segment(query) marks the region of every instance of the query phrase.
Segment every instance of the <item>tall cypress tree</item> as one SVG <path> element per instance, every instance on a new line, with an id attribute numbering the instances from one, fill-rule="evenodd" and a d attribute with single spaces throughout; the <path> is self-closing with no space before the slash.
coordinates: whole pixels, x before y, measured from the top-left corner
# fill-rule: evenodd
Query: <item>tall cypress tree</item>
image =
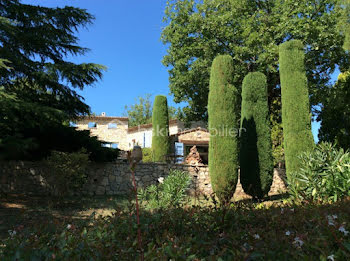
<path id="1" fill-rule="evenodd" d="M 238 92 L 233 83 L 233 59 L 228 55 L 220 55 L 214 59 L 211 69 L 208 104 L 209 128 L 210 133 L 209 152 L 209 170 L 213 189 L 220 201 L 225 204 L 229 202 L 232 197 L 236 187 L 238 176 L 238 143 L 236 130 L 238 129 L 237 119 L 238 111 Z"/>
<path id="2" fill-rule="evenodd" d="M 279 50 L 279 59 L 282 102 L 282 118 L 284 137 L 285 158 L 286 164 L 287 177 L 291 178 L 291 173 L 297 171 L 300 167 L 298 156 L 303 152 L 308 150 L 314 146 L 314 142 L 311 130 L 311 120 L 308 88 L 304 62 L 304 47 L 301 41 L 297 40 L 291 40 L 280 45 Z"/>
<path id="3" fill-rule="evenodd" d="M 261 198 L 269 192 L 273 177 L 273 163 L 272 150 L 271 131 L 269 117 L 269 112 L 267 94 L 267 81 L 265 75 L 259 72 L 249 73 L 243 80 L 242 89 L 241 123 L 240 158 L 240 181 L 245 192 L 255 198 Z"/>
<path id="4" fill-rule="evenodd" d="M 167 98 L 161 95 L 157 95 L 155 99 L 153 107 L 152 120 L 153 129 L 152 138 L 152 146 L 153 162 L 165 162 L 165 157 L 169 152 L 170 147 L 169 132 L 169 124 L 168 111 Z"/>

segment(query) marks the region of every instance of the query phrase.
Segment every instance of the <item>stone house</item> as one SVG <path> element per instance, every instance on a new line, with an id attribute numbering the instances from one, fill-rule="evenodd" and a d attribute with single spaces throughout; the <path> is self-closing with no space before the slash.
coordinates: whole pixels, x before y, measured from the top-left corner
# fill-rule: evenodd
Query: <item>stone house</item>
<path id="1" fill-rule="evenodd" d="M 80 117 L 78 121 L 72 125 L 78 130 L 90 130 L 91 136 L 96 136 L 101 141 L 105 142 L 106 147 L 118 148 L 122 150 L 129 150 L 128 143 L 127 133 L 128 127 L 128 117 L 123 117 L 107 116 L 104 112 L 100 116 L 96 116 Z"/>
<path id="2" fill-rule="evenodd" d="M 91 136 L 96 136 L 101 141 L 105 142 L 105 146 L 120 149 L 125 151 L 130 150 L 137 144 L 143 148 L 150 148 L 152 144 L 152 123 L 131 127 L 128 126 L 128 117 L 123 117 L 107 116 L 104 112 L 99 116 L 90 116 L 82 117 L 73 125 L 79 130 L 90 130 Z M 196 145 L 199 149 L 200 154 L 207 158 L 209 135 L 208 131 L 204 129 L 206 123 L 200 122 L 193 122 L 190 124 L 190 128 L 185 128 L 184 122 L 175 119 L 169 121 L 169 134 L 173 145 L 171 148 L 171 154 L 183 156 L 186 156 L 192 146 Z"/>

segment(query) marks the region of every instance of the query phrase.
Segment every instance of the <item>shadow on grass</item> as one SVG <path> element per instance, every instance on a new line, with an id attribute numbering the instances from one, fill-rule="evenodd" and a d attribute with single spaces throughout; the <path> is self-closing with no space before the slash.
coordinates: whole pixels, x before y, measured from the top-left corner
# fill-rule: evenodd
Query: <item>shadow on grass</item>
<path id="1" fill-rule="evenodd" d="M 72 197 L 56 198 L 58 197 L 29 196 L 18 194 L 9 194 L 0 199 L 0 239 L 8 236 L 8 230 L 12 230 L 20 226 L 30 226 L 39 223 L 43 220 L 59 220 L 80 219 L 84 219 L 90 216 L 94 211 L 97 215 L 106 216 L 111 215 L 114 209 L 118 207 L 125 208 L 128 203 L 128 198 L 125 196 L 94 196 Z"/>
<path id="2" fill-rule="evenodd" d="M 348 222 L 350 218 L 350 205 L 349 199 L 338 203 L 321 205 L 314 204 L 302 205 L 272 205 L 267 208 L 258 208 L 249 201 L 243 208 L 233 203 L 232 208 L 226 210 L 213 206 L 163 209 L 151 211 L 141 210 L 141 233 L 146 260 L 216 260 L 220 259 L 225 260 L 327 260 L 327 256 L 335 254 L 335 260 L 349 260 L 350 256 L 347 247 L 350 243 L 349 237 L 344 231 L 350 230 Z M 120 260 L 139 260 L 140 254 L 136 241 L 137 229 L 134 209 L 130 208 L 123 210 L 119 210 L 110 217 L 77 221 L 68 219 L 56 224 L 49 221 L 30 227 L 31 231 L 20 232 L 9 242 L 6 250 L 10 251 L 7 257 L 12 258 L 16 253 L 21 242 L 25 242 L 28 253 L 42 257 L 46 252 L 39 252 L 37 245 L 33 240 L 33 233 L 39 235 L 41 241 L 44 246 L 49 242 L 58 260 L 70 257 L 73 261 L 75 257 L 85 255 L 81 260 L 85 260 L 85 256 L 97 260 L 112 260 L 116 257 Z M 67 206 L 75 213 L 74 205 L 80 210 L 87 207 L 112 206 L 108 196 L 95 199 L 89 198 L 70 201 L 59 207 Z M 124 199 L 116 198 L 122 207 L 126 207 Z M 271 197 L 279 201 L 283 200 L 285 195 Z M 331 215 L 333 225 L 328 224 Z M 67 228 L 67 224 L 72 224 L 73 228 Z M 75 239 L 67 242 L 67 238 Z M 38 199 L 37 203 L 44 202 Z M 339 230 L 342 225 L 344 230 Z M 49 211 L 49 215 L 55 212 Z"/>

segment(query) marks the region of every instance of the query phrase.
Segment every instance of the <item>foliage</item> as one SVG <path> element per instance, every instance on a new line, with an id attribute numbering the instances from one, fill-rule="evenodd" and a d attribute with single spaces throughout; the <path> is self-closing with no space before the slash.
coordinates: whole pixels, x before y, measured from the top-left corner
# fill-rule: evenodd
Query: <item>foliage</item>
<path id="1" fill-rule="evenodd" d="M 279 97 L 279 98 L 273 101 L 271 105 L 271 106 L 275 108 L 271 110 L 275 112 L 270 114 L 271 128 L 272 151 L 272 153 L 274 161 L 274 166 L 279 167 L 283 166 L 285 160 L 283 142 L 284 144 L 283 133 L 282 118 L 281 101 L 281 97 Z"/>
<path id="2" fill-rule="evenodd" d="M 153 161 L 152 150 L 151 148 L 142 148 L 142 153 L 143 155 L 142 162 L 146 163 L 151 162 Z"/>
<path id="3" fill-rule="evenodd" d="M 54 151 L 52 151 L 50 156 L 46 159 L 46 164 L 48 167 L 48 171 L 44 173 L 46 180 L 53 190 L 55 194 L 61 196 L 71 192 L 79 190 L 83 186 L 87 180 L 87 175 L 86 173 L 89 161 L 89 156 L 86 152 L 86 150 L 82 150 L 78 152 L 69 153 Z"/>
<path id="4" fill-rule="evenodd" d="M 326 86 L 337 64 L 341 69 L 349 67 L 349 58 L 342 47 L 344 42 L 344 33 L 338 29 L 338 22 L 343 13 L 343 8 L 335 8 L 340 0 L 330 0 L 310 1 L 306 0 L 294 1 L 270 0 L 266 1 L 250 0 L 213 0 L 209 1 L 197 0 L 170 0 L 167 5 L 164 20 L 168 23 L 162 32 L 162 40 L 168 47 L 167 53 L 163 59 L 163 64 L 169 68 L 170 91 L 174 94 L 175 102 L 188 102 L 189 106 L 185 110 L 186 116 L 196 120 L 204 118 L 208 115 L 205 107 L 207 103 L 209 88 L 210 67 L 214 58 L 219 54 L 229 54 L 234 60 L 233 84 L 239 89 L 245 75 L 250 71 L 263 71 L 267 77 L 269 104 L 280 96 L 278 68 L 278 46 L 285 41 L 292 39 L 302 40 L 307 47 L 306 52 L 306 71 L 312 98 L 312 106 L 322 102 L 323 95 L 319 95 L 318 91 Z"/>
<path id="5" fill-rule="evenodd" d="M 106 68 L 100 64 L 87 63 L 77 64 L 66 60 L 70 55 L 77 56 L 84 54 L 89 50 L 78 45 L 78 37 L 75 35 L 80 27 L 84 27 L 92 23 L 94 17 L 82 9 L 67 6 L 63 8 L 50 8 L 23 4 L 18 0 L 0 0 L 0 87 L 0 147 L 7 154 L 11 154 L 10 159 L 21 159 L 25 154 L 31 156 L 31 151 L 46 150 L 46 146 L 41 147 L 40 138 L 36 133 L 52 132 L 51 128 L 62 127 L 70 120 L 74 119 L 77 115 L 89 113 L 89 106 L 85 104 L 82 97 L 77 93 L 76 89 L 82 90 L 87 86 L 93 84 L 102 77 L 102 71 Z M 35 133 L 30 137 L 28 133 Z M 48 144 L 56 143 L 53 141 Z"/>
<path id="6" fill-rule="evenodd" d="M 349 200 L 331 205 L 276 206 L 258 209 L 253 205 L 239 205 L 225 211 L 219 208 L 211 207 L 197 207 L 162 209 L 150 212 L 145 210 L 141 211 L 141 227 L 145 256 L 145 260 L 325 260 L 350 260 L 350 246 L 349 225 L 350 215 Z M 48 218 L 31 221 L 30 225 L 22 224 L 11 229 L 9 237 L 1 241 L 0 259 L 4 261 L 19 260 L 141 260 L 136 239 L 137 231 L 132 204 L 128 207 L 116 207 L 113 217 L 99 217 L 92 215 L 83 219 L 75 219 L 65 218 L 64 220 Z"/>
<path id="7" fill-rule="evenodd" d="M 11 69 L 0 69 L 0 86 L 4 86 L 6 91 L 19 95 L 22 99 L 64 111 L 68 116 L 73 116 L 79 113 L 89 113 L 89 108 L 73 88 L 83 89 L 87 85 L 91 85 L 100 78 L 105 67 L 101 65 L 90 63 L 77 64 L 64 60 L 69 55 L 79 56 L 84 54 L 89 50 L 78 45 L 78 38 L 74 35 L 80 27 L 85 27 L 93 22 L 94 17 L 85 10 L 68 6 L 63 8 L 50 8 L 23 4 L 18 0 L 0 0 L 1 12 L 0 57 L 9 61 Z M 25 78 L 30 84 L 24 88 L 18 88 L 13 79 Z"/>
<path id="8" fill-rule="evenodd" d="M 345 36 L 344 45 L 343 44 L 344 49 L 350 51 L 350 0 L 339 0 L 338 3 L 337 8 L 341 15 L 340 16 L 338 22 L 339 31 Z"/>
<path id="9" fill-rule="evenodd" d="M 208 104 L 209 126 L 210 137 L 209 146 L 209 171 L 213 190 L 221 202 L 225 204 L 229 202 L 234 193 L 238 177 L 238 141 L 237 137 L 238 123 L 238 92 L 232 82 L 233 68 L 234 70 L 232 57 L 226 55 L 215 57 L 212 65 L 210 81 L 210 88 Z"/>
<path id="10" fill-rule="evenodd" d="M 144 189 L 140 189 L 138 194 L 141 201 L 143 201 L 146 208 L 151 209 L 165 208 L 165 209 L 177 207 L 181 206 L 184 202 L 186 198 L 186 191 L 190 184 L 191 178 L 187 172 L 176 170 L 171 170 L 168 176 L 164 179 L 163 183 L 159 183 L 158 185 L 152 185 Z"/>
<path id="11" fill-rule="evenodd" d="M 168 112 L 167 97 L 160 95 L 155 97 L 153 109 L 152 122 L 153 129 L 152 134 L 152 154 L 154 162 L 165 162 L 165 157 L 169 152 L 170 148 L 169 131 L 169 123 Z"/>
<path id="12" fill-rule="evenodd" d="M 240 181 L 245 192 L 255 198 L 261 198 L 269 192 L 272 181 L 274 168 L 272 154 L 271 134 L 268 103 L 267 98 L 267 86 L 265 74 L 259 72 L 250 73 L 244 78 L 242 86 L 241 136 L 240 143 Z"/>
<path id="13" fill-rule="evenodd" d="M 338 76 L 338 80 L 335 85 L 331 88 L 329 88 L 325 94 L 325 102 L 323 103 L 323 107 L 318 119 L 321 123 L 321 125 L 318 136 L 321 141 L 334 142 L 336 145 L 345 149 L 350 149 L 350 106 L 349 102 L 350 98 L 350 71 L 347 72 L 342 73 Z"/>
<path id="14" fill-rule="evenodd" d="M 129 106 L 125 106 L 125 112 L 126 110 L 125 117 L 126 115 L 129 119 L 129 127 L 150 123 L 152 122 L 152 105 L 150 100 L 151 94 L 147 94 L 143 97 L 139 96 L 135 104 Z"/>
<path id="15" fill-rule="evenodd" d="M 41 114 L 31 114 L 32 110 L 32 106 L 15 100 L 8 108 L 12 108 L 9 115 L 13 114 L 14 118 L 27 116 L 32 121 L 30 125 L 22 123 L 16 135 L 0 136 L 0 160 L 24 160 L 37 161 L 45 158 L 51 154 L 49 153 L 53 150 L 71 153 L 85 148 L 88 153 L 91 161 L 106 162 L 115 161 L 118 156 L 119 150 L 110 148 L 102 147 L 102 142 L 95 137 L 90 137 L 90 133 L 88 130 L 80 131 L 75 130 L 75 128 L 64 125 L 59 121 L 55 122 L 50 118 L 50 114 L 45 111 L 54 109 L 47 107 L 41 107 Z M 7 118 L 4 125 L 0 124 L 2 130 L 7 127 L 11 128 L 12 120 Z M 0 108 L 0 112 L 4 107 Z M 55 112 L 59 115 L 59 111 Z"/>
<path id="16" fill-rule="evenodd" d="M 125 106 L 125 111 L 124 115 L 128 117 L 129 119 L 129 127 L 137 126 L 140 125 L 145 124 L 152 123 L 152 109 L 151 94 L 146 94 L 144 97 L 140 96 L 138 98 L 134 104 L 129 106 Z M 182 112 L 180 108 L 176 109 L 175 107 L 171 106 L 168 107 L 169 119 L 177 119 L 182 116 Z"/>
<path id="17" fill-rule="evenodd" d="M 331 201 L 335 202 L 344 198 L 350 196 L 350 153 L 342 149 L 338 149 L 330 143 L 325 142 L 317 145 L 313 152 L 303 153 L 299 158 L 302 166 L 299 171 L 293 173 L 290 188 L 291 193 L 295 200 L 310 200 L 327 202 Z"/>
<path id="18" fill-rule="evenodd" d="M 287 178 L 290 178 L 291 173 L 297 171 L 301 166 L 298 157 L 301 153 L 313 147 L 314 142 L 311 130 L 311 120 L 310 113 L 309 96 L 307 78 L 305 73 L 304 58 L 304 48 L 302 42 L 298 40 L 292 40 L 282 44 L 280 47 L 280 54 L 279 58 L 280 68 L 280 73 L 282 100 L 282 112 L 284 139 L 285 158 L 286 166 Z"/>

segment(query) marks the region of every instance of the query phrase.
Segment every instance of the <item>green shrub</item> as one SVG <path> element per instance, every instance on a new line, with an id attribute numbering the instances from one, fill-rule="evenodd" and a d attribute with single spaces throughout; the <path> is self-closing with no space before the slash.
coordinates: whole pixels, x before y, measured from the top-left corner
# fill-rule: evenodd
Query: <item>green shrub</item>
<path id="1" fill-rule="evenodd" d="M 153 162 L 166 162 L 165 156 L 169 153 L 170 146 L 169 133 L 169 126 L 168 111 L 167 98 L 161 95 L 157 95 L 155 99 L 153 107 L 152 120 L 153 131 L 152 132 L 152 146 Z"/>
<path id="2" fill-rule="evenodd" d="M 311 130 L 311 120 L 307 80 L 304 62 L 304 47 L 301 41 L 297 40 L 291 40 L 280 45 L 279 52 L 279 65 L 281 86 L 282 104 L 282 118 L 284 139 L 285 159 L 287 178 L 290 178 L 290 174 L 298 170 L 301 166 L 298 157 L 301 153 L 310 149 L 314 146 L 314 142 Z"/>
<path id="3" fill-rule="evenodd" d="M 54 194 L 61 196 L 67 193 L 77 192 L 87 181 L 87 177 L 86 173 L 89 161 L 89 156 L 86 152 L 86 150 L 82 150 L 78 152 L 69 153 L 54 151 L 52 151 L 50 156 L 47 158 L 46 163 L 48 167 L 48 171 L 44 174 L 47 182 L 52 189 Z"/>
<path id="4" fill-rule="evenodd" d="M 271 133 L 267 95 L 267 82 L 265 75 L 259 72 L 250 73 L 244 78 L 242 86 L 241 128 L 240 153 L 240 181 L 245 192 L 255 198 L 261 198 L 269 192 L 272 183 L 274 166 L 273 163 L 272 150 Z"/>
<path id="5" fill-rule="evenodd" d="M 334 204 L 321 206 L 315 205 L 280 206 L 281 202 L 268 209 L 258 209 L 252 205 L 243 204 L 238 208 L 230 208 L 225 211 L 221 208 L 190 206 L 183 208 L 160 209 L 153 211 L 141 211 L 140 226 L 136 226 L 133 207 L 116 207 L 116 211 L 112 216 L 99 218 L 93 215 L 89 217 L 70 219 L 67 215 L 67 209 L 62 219 L 50 215 L 44 218 L 34 218 L 21 230 L 14 228 L 8 238 L 1 239 L 0 256 L 0 261 L 28 260 L 142 260 L 136 239 L 139 227 L 141 231 L 145 260 L 257 260 L 289 260 L 293 261 L 308 260 L 318 260 L 322 261 L 335 260 L 349 260 L 350 254 L 348 250 L 350 243 L 350 237 L 348 233 L 350 229 L 350 205 L 348 200 Z M 78 213 L 72 212 L 75 217 Z M 327 223 L 333 222 L 334 226 Z M 17 234 L 12 234 L 15 229 Z"/>
<path id="6" fill-rule="evenodd" d="M 152 153 L 152 149 L 150 148 L 142 148 L 142 153 L 143 155 L 142 162 L 147 163 L 152 162 L 153 160 Z"/>
<path id="7" fill-rule="evenodd" d="M 171 170 L 168 176 L 161 182 L 157 185 L 152 185 L 144 189 L 139 189 L 139 196 L 140 200 L 144 202 L 147 209 L 166 208 L 178 207 L 185 201 L 186 197 L 186 191 L 190 185 L 191 179 L 188 173 L 183 171 L 175 170 Z"/>
<path id="8" fill-rule="evenodd" d="M 311 200 L 328 202 L 331 201 L 335 202 L 344 198 L 345 197 L 350 196 L 350 153 L 346 152 L 342 149 L 338 149 L 330 143 L 321 143 L 311 152 L 304 152 L 299 158 L 302 167 L 301 167 L 299 171 L 293 173 L 290 185 L 289 186 L 291 194 L 295 200 Z"/>
<path id="9" fill-rule="evenodd" d="M 231 57 L 227 55 L 220 55 L 214 59 L 211 69 L 208 103 L 208 115 L 210 136 L 209 149 L 209 165 L 211 182 L 213 190 L 220 201 L 224 204 L 230 201 L 235 190 L 238 178 L 238 143 L 237 136 L 239 108 L 238 104 L 239 100 L 238 92 L 233 83 L 233 61 Z"/>

